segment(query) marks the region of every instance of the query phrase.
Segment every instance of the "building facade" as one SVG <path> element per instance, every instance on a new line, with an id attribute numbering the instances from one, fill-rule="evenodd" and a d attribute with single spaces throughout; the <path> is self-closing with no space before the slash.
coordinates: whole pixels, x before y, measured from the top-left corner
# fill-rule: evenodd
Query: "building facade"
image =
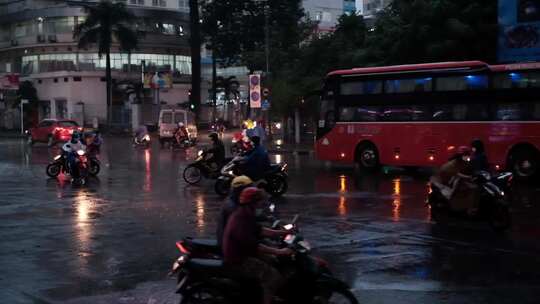
<path id="1" fill-rule="evenodd" d="M 48 118 L 60 118 L 79 119 L 84 125 L 96 120 L 101 123 L 105 122 L 107 117 L 106 93 L 104 77 L 105 58 L 99 56 L 95 48 L 79 49 L 73 37 L 75 26 L 85 20 L 86 14 L 81 4 L 92 5 L 92 1 L 20 0 L 20 1 L 0 1 L 0 74 L 19 74 L 21 81 L 30 80 L 37 90 L 39 101 L 39 119 Z M 113 70 L 113 120 L 117 122 L 126 122 L 133 103 L 150 104 L 174 104 L 187 102 L 191 75 L 191 64 L 189 44 L 189 13 L 188 0 L 129 0 L 124 2 L 137 18 L 135 27 L 140 36 L 138 48 L 130 54 L 120 52 L 117 45 L 113 45 L 111 57 L 111 66 Z M 148 73 L 167 72 L 171 74 L 172 84 L 156 93 L 154 89 L 144 89 L 135 94 L 133 88 L 140 87 L 143 62 Z M 142 119 L 150 123 L 156 113 Z"/>

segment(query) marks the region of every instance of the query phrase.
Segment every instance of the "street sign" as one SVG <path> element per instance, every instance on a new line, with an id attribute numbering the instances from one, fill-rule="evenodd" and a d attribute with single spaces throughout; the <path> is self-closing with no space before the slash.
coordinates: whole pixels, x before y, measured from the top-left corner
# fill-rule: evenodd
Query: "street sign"
<path id="1" fill-rule="evenodd" d="M 267 111 L 270 107 L 270 103 L 268 99 L 264 99 L 262 102 L 262 105 L 261 106 L 263 111 Z"/>
<path id="2" fill-rule="evenodd" d="M 250 95 L 249 93 L 250 99 L 250 107 L 253 108 L 260 108 L 261 106 L 261 94 L 260 79 L 260 75 L 254 74 L 250 75 L 249 74 Z"/>
<path id="3" fill-rule="evenodd" d="M 24 104 L 30 103 L 29 102 L 29 100 L 25 99 L 21 99 L 21 103 Z"/>

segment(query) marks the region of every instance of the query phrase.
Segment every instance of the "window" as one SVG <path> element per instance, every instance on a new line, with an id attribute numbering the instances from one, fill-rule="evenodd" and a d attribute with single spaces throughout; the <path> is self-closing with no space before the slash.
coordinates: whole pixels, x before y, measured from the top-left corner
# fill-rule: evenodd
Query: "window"
<path id="1" fill-rule="evenodd" d="M 529 88 L 540 87 L 540 72 L 511 72 L 509 73 L 498 73 L 493 76 L 493 87 L 497 89 L 522 88 Z"/>
<path id="2" fill-rule="evenodd" d="M 174 35 L 175 33 L 175 28 L 173 24 L 162 24 L 162 30 L 163 34 L 170 35 Z"/>
<path id="3" fill-rule="evenodd" d="M 184 113 L 180 112 L 176 112 L 175 115 L 175 122 L 176 124 L 181 123 L 179 122 L 185 123 L 185 117 Z"/>
<path id="4" fill-rule="evenodd" d="M 339 121 L 352 121 L 367 122 L 371 122 L 378 121 L 380 117 L 381 113 L 380 111 L 380 107 L 376 106 L 363 106 L 359 107 L 345 107 L 340 109 Z"/>
<path id="5" fill-rule="evenodd" d="M 180 9 L 189 9 L 189 0 L 179 0 L 178 4 Z"/>
<path id="6" fill-rule="evenodd" d="M 152 0 L 152 6 L 158 6 L 159 4 L 159 0 Z"/>
<path id="7" fill-rule="evenodd" d="M 471 90 L 486 89 L 488 86 L 488 79 L 487 75 L 469 75 L 465 76 L 460 76 L 442 77 L 436 79 L 436 91 L 456 91 Z"/>
<path id="8" fill-rule="evenodd" d="M 43 121 L 37 126 L 40 127 L 48 127 L 53 125 L 53 121 Z"/>
<path id="9" fill-rule="evenodd" d="M 167 5 L 167 4 L 166 0 L 159 0 L 159 6 L 162 7 L 166 7 Z"/>
<path id="10" fill-rule="evenodd" d="M 170 113 L 163 113 L 162 118 L 162 123 L 166 124 L 170 124 L 173 123 L 172 118 L 172 113 L 168 112 Z"/>
<path id="11" fill-rule="evenodd" d="M 357 81 L 345 82 L 341 84 L 341 95 L 361 95 L 378 94 L 382 92 L 382 81 Z"/>
<path id="12" fill-rule="evenodd" d="M 74 76 L 73 79 L 74 82 L 81 82 L 82 81 L 82 77 L 80 76 Z"/>
<path id="13" fill-rule="evenodd" d="M 432 90 L 432 78 L 420 78 L 418 79 L 409 79 L 389 80 L 385 81 L 385 93 L 399 93 L 422 92 L 427 92 Z"/>
<path id="14" fill-rule="evenodd" d="M 54 83 L 56 83 L 58 82 L 58 78 L 54 78 L 53 82 L 54 80 Z"/>
<path id="15" fill-rule="evenodd" d="M 64 82 L 68 82 L 69 81 L 67 77 L 65 77 L 64 80 Z"/>

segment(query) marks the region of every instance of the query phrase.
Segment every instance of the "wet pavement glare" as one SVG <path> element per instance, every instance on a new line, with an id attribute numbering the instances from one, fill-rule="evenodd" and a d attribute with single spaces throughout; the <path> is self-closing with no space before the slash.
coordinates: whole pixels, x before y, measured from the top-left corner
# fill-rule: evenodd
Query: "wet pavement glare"
<path id="1" fill-rule="evenodd" d="M 27 147 L 21 140 L 0 139 L 0 295 L 0 303 L 177 303 L 179 298 L 174 293 L 174 281 L 166 277 L 176 254 L 175 241 L 186 235 L 213 237 L 216 217 L 223 199 L 215 194 L 212 180 L 203 181 L 200 186 L 187 186 L 182 178 L 182 170 L 196 154 L 196 148 L 185 152 L 159 149 L 158 144 L 147 150 L 132 147 L 128 138 L 108 137 L 101 153 L 102 172 L 82 187 L 74 187 L 65 176 L 49 180 L 45 174 L 45 166 L 59 151 L 42 145 Z M 278 216 L 286 220 L 300 213 L 300 229 L 317 253 L 328 260 L 336 275 L 349 283 L 361 303 L 540 303 L 540 210 L 535 187 L 521 185 L 512 192 L 513 229 L 504 235 L 497 235 L 484 223 L 451 223 L 439 226 L 432 222 L 425 203 L 428 173 L 407 174 L 396 169 L 370 175 L 362 173 L 350 166 L 323 163 L 315 160 L 312 155 L 272 154 L 272 161 L 288 163 L 290 189 L 284 197 L 276 200 Z"/>

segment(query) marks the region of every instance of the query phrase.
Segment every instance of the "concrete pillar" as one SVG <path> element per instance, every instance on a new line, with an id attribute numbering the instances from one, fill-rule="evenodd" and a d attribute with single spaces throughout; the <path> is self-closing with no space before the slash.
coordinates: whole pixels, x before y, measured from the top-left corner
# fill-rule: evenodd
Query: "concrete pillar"
<path id="1" fill-rule="evenodd" d="M 132 104 L 131 107 L 132 111 L 131 113 L 132 117 L 131 122 L 132 120 L 132 130 L 134 131 L 138 128 L 141 123 L 141 104 Z"/>
<path id="2" fill-rule="evenodd" d="M 57 110 L 56 101 L 55 99 L 51 99 L 50 102 L 50 118 L 55 119 L 57 118 Z"/>
<path id="3" fill-rule="evenodd" d="M 84 120 L 85 113 L 84 108 L 84 104 L 83 102 L 79 102 L 72 105 L 73 109 L 71 115 L 70 115 L 72 119 L 76 121 L 80 126 L 84 126 L 85 124 L 85 118 Z"/>

